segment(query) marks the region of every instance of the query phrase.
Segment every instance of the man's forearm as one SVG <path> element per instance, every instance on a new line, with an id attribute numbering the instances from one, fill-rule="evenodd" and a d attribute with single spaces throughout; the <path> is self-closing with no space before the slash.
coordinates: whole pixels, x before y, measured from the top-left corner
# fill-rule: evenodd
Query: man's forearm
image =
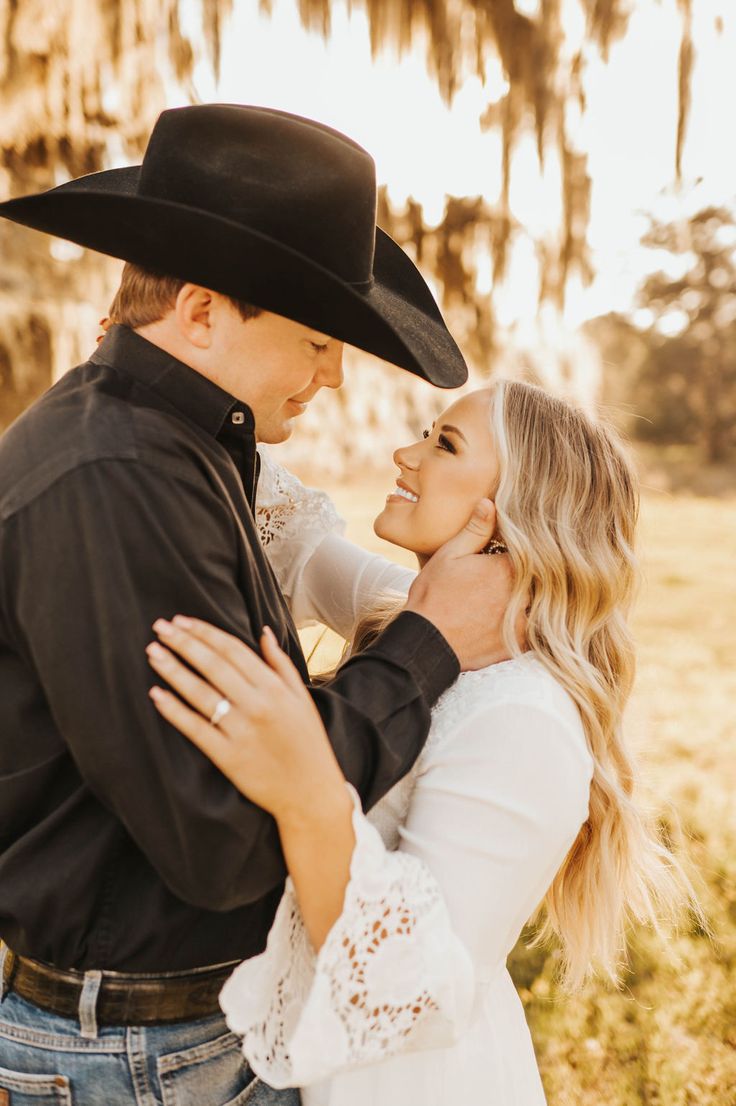
<path id="1" fill-rule="evenodd" d="M 423 618 L 413 613 L 401 613 L 370 648 L 350 659 L 326 688 L 314 690 L 313 694 L 345 778 L 358 790 L 365 810 L 369 809 L 409 771 L 424 745 L 429 729 L 432 707 L 437 699 L 455 680 L 459 672 L 458 660 L 437 630 Z"/>

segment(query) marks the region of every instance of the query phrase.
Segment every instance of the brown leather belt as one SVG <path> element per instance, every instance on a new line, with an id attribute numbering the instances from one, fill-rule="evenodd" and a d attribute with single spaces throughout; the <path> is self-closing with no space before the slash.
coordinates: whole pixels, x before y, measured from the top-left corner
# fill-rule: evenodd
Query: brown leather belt
<path id="1" fill-rule="evenodd" d="M 157 1025 L 197 1019 L 220 1013 L 218 994 L 238 961 L 188 971 L 155 975 L 103 971 L 96 1003 L 96 1017 L 98 1024 L 110 1026 Z M 4 972 L 4 987 L 32 1004 L 63 1017 L 77 1018 L 86 973 L 74 970 L 61 970 L 49 965 L 19 956 L 8 950 Z"/>

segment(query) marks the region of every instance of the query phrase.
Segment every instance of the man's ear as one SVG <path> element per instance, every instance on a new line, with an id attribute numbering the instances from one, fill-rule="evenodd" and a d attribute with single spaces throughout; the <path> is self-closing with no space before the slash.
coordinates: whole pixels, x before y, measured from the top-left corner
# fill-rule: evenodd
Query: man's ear
<path id="1" fill-rule="evenodd" d="M 185 283 L 177 295 L 174 310 L 174 315 L 177 328 L 182 336 L 197 349 L 209 349 L 212 342 L 213 332 L 214 294 L 204 287 L 190 283 Z"/>

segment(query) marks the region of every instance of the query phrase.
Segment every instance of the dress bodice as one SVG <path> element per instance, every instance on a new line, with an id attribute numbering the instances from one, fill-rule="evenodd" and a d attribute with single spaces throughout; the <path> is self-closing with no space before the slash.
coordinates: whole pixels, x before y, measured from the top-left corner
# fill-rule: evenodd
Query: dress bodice
<path id="1" fill-rule="evenodd" d="M 525 655 L 478 670 L 461 673 L 457 680 L 440 698 L 433 709 L 431 727 L 423 750 L 409 773 L 386 794 L 365 816 L 379 833 L 387 849 L 397 849 L 400 839 L 400 827 L 405 821 L 417 779 L 426 768 L 444 742 L 451 741 L 461 722 L 483 706 L 486 702 L 510 697 L 543 706 L 564 718 L 568 725 L 579 726 L 579 718 L 576 709 L 569 698 L 538 660 L 530 654 Z"/>

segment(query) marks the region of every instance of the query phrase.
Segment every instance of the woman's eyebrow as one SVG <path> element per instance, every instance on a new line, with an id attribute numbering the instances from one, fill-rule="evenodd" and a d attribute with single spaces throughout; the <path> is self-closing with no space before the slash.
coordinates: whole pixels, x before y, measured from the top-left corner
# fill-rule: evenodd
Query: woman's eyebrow
<path id="1" fill-rule="evenodd" d="M 441 428 L 442 431 L 456 434 L 458 436 L 467 444 L 467 440 L 461 431 L 457 427 L 448 424 L 444 424 Z"/>

